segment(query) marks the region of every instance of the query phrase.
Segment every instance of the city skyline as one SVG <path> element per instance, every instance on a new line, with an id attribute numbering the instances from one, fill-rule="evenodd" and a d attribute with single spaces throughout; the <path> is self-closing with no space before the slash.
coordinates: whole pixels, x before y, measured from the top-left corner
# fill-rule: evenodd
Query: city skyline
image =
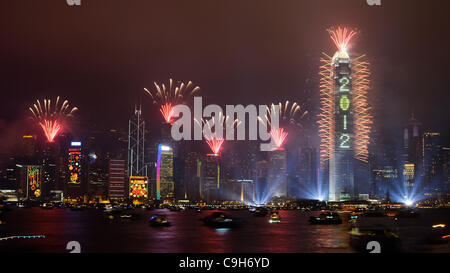
<path id="1" fill-rule="evenodd" d="M 315 264 L 308 255 L 304 264 L 299 253 L 450 253 L 450 94 L 448 84 L 450 1 L 388 0 L 71 0 L 16 0 L 0 2 L 0 88 L 2 96 L 0 107 L 0 256 L 18 253 L 22 261 L 27 253 L 129 253 L 164 254 L 145 256 L 144 268 L 178 271 L 228 270 L 237 271 L 276 271 L 283 265 L 301 269 L 301 264 L 323 265 L 323 258 Z M 131 260 L 94 256 L 95 264 L 117 267 L 122 263 L 129 267 Z M 355 256 L 344 262 L 340 254 L 337 263 L 326 263 L 334 269 L 341 264 L 354 264 Z M 397 260 L 402 255 L 381 255 L 402 265 L 415 263 Z M 72 255 L 76 260 L 65 265 L 82 264 L 83 256 Z M 25 257 L 37 269 L 43 260 L 33 261 Z M 0 263 L 4 268 L 9 260 Z"/>

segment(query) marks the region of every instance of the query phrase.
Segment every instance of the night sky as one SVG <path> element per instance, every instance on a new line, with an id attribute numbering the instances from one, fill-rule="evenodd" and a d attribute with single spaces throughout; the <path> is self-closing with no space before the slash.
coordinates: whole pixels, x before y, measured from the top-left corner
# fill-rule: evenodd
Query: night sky
<path id="1" fill-rule="evenodd" d="M 365 0 L 289 0 L 185 0 L 181 1 L 119 0 L 82 0 L 82 6 L 69 7 L 64 0 L 11 0 L 0 2 L 0 88 L 2 96 L 0 107 L 0 135 L 29 117 L 28 107 L 36 100 L 59 95 L 80 108 L 77 119 L 107 128 L 125 129 L 135 103 L 141 95 L 146 118 L 150 120 L 150 129 L 162 120 L 142 88 L 153 87 L 153 81 L 168 82 L 169 77 L 186 82 L 191 80 L 200 87 L 206 104 L 265 104 L 286 100 L 297 101 L 311 112 L 312 120 L 317 112 L 318 100 L 318 63 L 322 51 L 333 54 L 335 49 L 326 31 L 331 26 L 343 25 L 358 28 L 360 32 L 350 51 L 356 54 L 366 53 L 373 73 L 371 95 L 377 128 L 387 134 L 401 132 L 401 127 L 413 111 L 426 128 L 442 131 L 444 140 L 449 139 L 450 98 L 448 85 L 450 56 L 450 30 L 449 1 L 382 0 L 382 6 L 368 6 Z"/>

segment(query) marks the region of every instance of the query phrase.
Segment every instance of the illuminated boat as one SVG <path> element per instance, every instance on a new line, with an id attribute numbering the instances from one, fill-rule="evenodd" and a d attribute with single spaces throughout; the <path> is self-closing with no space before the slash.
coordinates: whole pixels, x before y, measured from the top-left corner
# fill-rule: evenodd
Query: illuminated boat
<path id="1" fill-rule="evenodd" d="M 206 225 L 215 228 L 231 228 L 236 227 L 238 226 L 238 222 L 237 220 L 232 218 L 221 212 L 215 212 L 210 215 L 202 219 L 201 219 L 204 223 Z"/>
<path id="2" fill-rule="evenodd" d="M 171 224 L 168 220 L 166 216 L 164 215 L 158 214 L 154 214 L 150 219 L 150 224 L 153 226 L 170 226 Z"/>
<path id="3" fill-rule="evenodd" d="M 269 222 L 272 223 L 279 223 L 281 222 L 281 218 L 278 212 L 275 211 L 271 213 L 269 217 Z"/>
<path id="4" fill-rule="evenodd" d="M 18 202 L 17 204 L 17 208 L 30 208 L 30 206 L 25 202 Z"/>
<path id="5" fill-rule="evenodd" d="M 309 220 L 310 224 L 321 224 L 326 225 L 337 224 L 341 224 L 342 222 L 342 220 L 339 215 L 335 212 L 330 212 L 326 213 L 322 213 L 318 216 L 311 216 Z"/>
<path id="6" fill-rule="evenodd" d="M 72 205 L 70 209 L 73 211 L 82 211 L 83 209 L 84 208 L 80 205 L 74 205 L 73 207 Z"/>
<path id="7" fill-rule="evenodd" d="M 395 218 L 390 217 L 382 211 L 371 211 L 359 215 L 350 220 L 351 231 L 349 233 L 350 246 L 356 249 L 365 251 L 373 249 L 368 249 L 368 242 L 374 241 L 379 244 L 382 252 L 391 251 L 397 249 L 400 241 L 397 233 L 396 222 Z"/>
<path id="8" fill-rule="evenodd" d="M 257 208 L 253 211 L 253 215 L 259 217 L 264 217 L 268 214 L 268 210 L 263 208 Z"/>
<path id="9" fill-rule="evenodd" d="M 47 203 L 43 203 L 41 207 L 41 208 L 46 209 L 53 209 L 53 204 L 49 202 L 45 202 Z"/>
<path id="10" fill-rule="evenodd" d="M 429 238 L 429 242 L 433 244 L 447 243 L 450 242 L 450 232 L 446 224 L 440 223 L 439 224 L 435 224 L 431 226 L 431 230 Z"/>

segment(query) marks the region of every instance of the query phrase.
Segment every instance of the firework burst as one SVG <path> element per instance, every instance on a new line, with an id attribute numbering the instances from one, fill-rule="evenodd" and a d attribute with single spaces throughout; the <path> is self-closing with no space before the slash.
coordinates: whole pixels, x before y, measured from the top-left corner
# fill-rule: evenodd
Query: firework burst
<path id="1" fill-rule="evenodd" d="M 284 143 L 288 134 L 289 133 L 285 132 L 283 128 L 279 128 L 275 129 L 272 128 L 270 131 L 270 134 L 275 143 L 276 147 L 275 150 L 279 150 L 282 149 L 282 146 Z"/>
<path id="2" fill-rule="evenodd" d="M 193 87 L 193 83 L 190 81 L 186 84 L 182 82 L 175 87 L 172 79 L 169 79 L 169 85 L 162 84 L 160 85 L 154 82 L 155 88 L 156 89 L 152 92 L 145 88 L 144 89 L 150 96 L 155 104 L 159 105 L 161 113 L 166 123 L 173 123 L 173 109 L 176 105 L 181 104 L 185 102 L 187 98 L 192 96 L 200 90 L 200 87 L 197 86 Z"/>
<path id="3" fill-rule="evenodd" d="M 55 103 L 53 108 L 50 99 L 44 99 L 42 104 L 38 99 L 36 104 L 29 108 L 33 115 L 34 120 L 36 120 L 43 131 L 46 137 L 48 142 L 53 142 L 58 133 L 60 133 L 63 127 L 63 123 L 64 119 L 72 115 L 79 108 L 75 107 L 71 108 L 69 105 L 68 100 L 66 100 L 60 105 L 60 97 L 58 96 Z"/>
<path id="4" fill-rule="evenodd" d="M 365 55 L 350 59 L 352 80 L 351 84 L 353 93 L 352 101 L 354 116 L 354 144 L 355 148 L 354 157 L 360 160 L 366 162 L 368 158 L 368 148 L 372 121 L 372 117 L 369 113 L 371 108 L 368 103 L 367 97 L 370 83 L 370 76 L 369 63 L 364 60 Z M 335 122 L 334 118 L 335 106 L 335 100 L 334 96 L 335 90 L 335 76 L 333 61 L 334 58 L 324 53 L 320 60 L 319 74 L 320 78 L 320 111 L 318 123 L 319 127 L 319 135 L 321 140 L 320 149 L 320 159 L 322 167 L 328 161 L 334 149 L 335 143 Z M 345 53 L 344 57 L 349 58 L 346 51 L 350 41 L 357 32 L 344 28 L 338 27 L 337 29 L 329 30 L 330 36 L 339 51 Z"/>
<path id="5" fill-rule="evenodd" d="M 217 118 L 212 118 L 208 120 L 203 119 L 201 120 L 193 119 L 203 129 L 203 133 L 206 142 L 210 148 L 213 153 L 217 155 L 219 154 L 223 144 L 225 140 L 223 136 L 225 132 L 225 130 L 229 130 L 235 126 L 239 126 L 241 122 L 237 119 L 233 120 L 228 116 L 224 116 L 222 112 L 220 112 Z"/>
<path id="6" fill-rule="evenodd" d="M 364 55 L 352 60 L 353 86 L 354 93 L 353 100 L 354 110 L 355 146 L 355 157 L 362 161 L 367 162 L 368 158 L 368 149 L 370 138 L 371 126 L 373 122 L 373 118 L 370 112 L 371 107 L 369 105 L 367 97 L 370 86 L 370 76 L 369 63 L 363 60 Z"/>
<path id="7" fill-rule="evenodd" d="M 288 134 L 284 129 L 280 127 L 276 127 L 276 128 L 272 126 L 273 121 L 270 119 L 275 112 L 277 106 L 279 110 L 279 122 L 284 125 L 288 125 L 290 124 L 300 126 L 300 124 L 296 119 L 297 115 L 300 111 L 300 107 L 295 101 L 291 106 L 289 101 L 286 101 L 283 105 L 281 102 L 277 104 L 273 104 L 269 107 L 267 107 L 266 115 L 262 118 L 258 117 L 259 122 L 268 130 L 275 145 L 273 150 L 282 149 L 282 146 L 284 143 Z M 304 112 L 301 116 L 302 117 L 308 113 Z"/>
<path id="8" fill-rule="evenodd" d="M 346 53 L 347 51 L 348 46 L 351 40 L 357 33 L 355 30 L 351 30 L 345 27 L 339 27 L 337 28 L 332 28 L 327 30 L 330 34 L 332 40 L 336 46 L 339 51 L 339 52 L 343 52 Z"/>

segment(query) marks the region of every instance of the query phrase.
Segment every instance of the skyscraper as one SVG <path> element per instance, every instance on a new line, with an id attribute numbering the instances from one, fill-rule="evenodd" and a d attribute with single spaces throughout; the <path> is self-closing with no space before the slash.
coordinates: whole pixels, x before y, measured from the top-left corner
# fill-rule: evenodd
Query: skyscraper
<path id="1" fill-rule="evenodd" d="M 355 160 L 366 163 L 368 159 L 368 151 L 371 117 L 368 112 L 367 94 L 369 87 L 369 78 L 370 74 L 367 62 L 363 60 L 364 55 L 355 58 L 347 51 L 350 40 L 357 32 L 340 27 L 336 29 L 329 30 L 332 39 L 338 50 L 333 57 L 326 54 L 321 59 L 320 73 L 321 78 L 320 83 L 321 111 L 319 115 L 319 134 L 321 138 L 320 152 L 322 169 L 329 169 L 329 201 L 341 201 L 360 197 L 360 194 L 365 194 L 363 185 L 355 185 L 355 178 L 358 178 L 357 184 L 369 183 L 368 179 L 361 175 L 355 176 Z M 365 164 L 359 164 L 358 173 L 360 173 L 362 168 L 369 167 Z"/>
<path id="2" fill-rule="evenodd" d="M 268 152 L 268 157 L 269 155 L 268 162 L 269 163 L 268 170 L 268 185 L 270 193 L 270 198 L 275 197 L 287 197 L 288 193 L 287 178 L 287 153 L 285 149 L 281 148 Z"/>
<path id="3" fill-rule="evenodd" d="M 84 155 L 82 149 L 82 143 L 79 141 L 71 141 L 70 145 L 68 149 L 68 162 L 67 166 L 68 170 L 67 195 L 71 198 L 75 199 L 81 197 L 83 192 L 82 183 L 85 182 L 83 178 L 85 172 L 84 167 Z"/>
<path id="4" fill-rule="evenodd" d="M 126 164 L 125 160 L 115 159 L 110 159 L 109 162 L 108 188 L 108 196 L 111 201 L 117 200 L 121 200 L 125 199 L 127 194 L 125 190 L 125 177 L 126 179 L 125 172 Z"/>
<path id="5" fill-rule="evenodd" d="M 219 194 L 221 187 L 220 182 L 221 184 L 221 175 L 220 156 L 217 154 L 207 154 L 204 158 L 203 165 L 202 163 L 204 169 L 203 172 L 201 189 L 202 199 L 206 199 L 208 202 L 213 200 L 217 200 L 220 198 Z"/>
<path id="6" fill-rule="evenodd" d="M 158 149 L 157 161 L 156 180 L 156 200 L 166 200 L 174 198 L 174 192 L 173 169 L 173 150 L 170 146 L 163 144 L 159 144 Z"/>

